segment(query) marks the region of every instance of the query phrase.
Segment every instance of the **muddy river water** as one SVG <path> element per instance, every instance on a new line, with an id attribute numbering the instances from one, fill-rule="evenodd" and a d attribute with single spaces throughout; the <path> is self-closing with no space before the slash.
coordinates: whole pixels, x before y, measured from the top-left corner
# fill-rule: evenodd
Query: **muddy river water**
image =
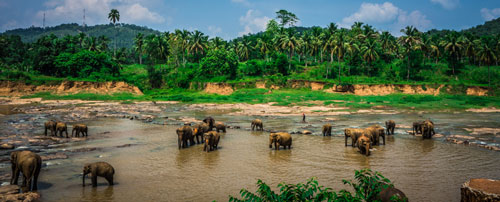
<path id="1" fill-rule="evenodd" d="M 199 111 L 169 112 L 168 117 L 193 117 L 199 120 L 210 113 L 218 121 L 222 121 L 232 126 L 240 126 L 242 129 L 229 129 L 221 138 L 218 151 L 207 153 L 202 151 L 202 144 L 179 150 L 175 130 L 180 125 L 160 125 L 161 119 L 148 123 L 129 119 L 103 118 L 87 122 L 90 127 L 89 135 L 105 134 L 106 138 L 97 138 L 42 150 L 42 152 L 61 151 L 89 147 L 102 148 L 96 150 L 73 155 L 66 159 L 48 161 L 42 170 L 39 181 L 39 186 L 43 201 L 228 201 L 228 195 L 238 196 L 241 187 L 254 191 L 257 179 L 261 179 L 274 188 L 280 182 L 294 183 L 303 182 L 312 177 L 316 177 L 320 184 L 337 190 L 349 188 L 342 184 L 342 179 L 353 179 L 355 169 L 369 168 L 380 172 L 389 179 L 413 201 L 460 201 L 460 185 L 470 178 L 487 178 L 500 179 L 500 152 L 469 146 L 448 143 L 439 138 L 424 140 L 420 137 L 408 135 L 407 131 L 413 121 L 431 117 L 436 124 L 436 132 L 444 135 L 457 134 L 470 135 L 463 127 L 500 128 L 500 113 L 439 113 L 415 114 L 411 113 L 391 114 L 356 114 L 333 116 L 310 116 L 307 123 L 301 123 L 301 116 L 271 116 L 265 117 L 235 116 L 224 113 L 213 114 L 209 112 Z M 380 124 L 389 119 L 394 119 L 399 126 L 395 129 L 396 135 L 388 137 L 386 145 L 376 146 L 369 157 L 359 154 L 356 148 L 344 147 L 343 129 L 347 127 L 365 127 L 372 124 Z M 293 145 L 291 150 L 271 150 L 268 146 L 268 132 L 253 132 L 248 130 L 250 121 L 255 118 L 263 119 L 265 129 L 289 131 L 311 130 L 313 135 L 293 134 Z M 115 167 L 115 186 L 108 186 L 104 178 L 98 178 L 99 187 L 81 186 L 81 175 L 83 163 L 106 160 Z M 320 135 L 321 126 L 328 122 L 334 125 L 333 137 L 324 137 Z M 499 134 L 487 134 L 482 137 L 490 143 L 500 142 Z M 0 168 L 2 172 L 9 172 L 9 163 L 2 163 Z M 125 147 L 116 146 L 131 144 Z M 90 185 L 90 179 L 85 181 Z"/>

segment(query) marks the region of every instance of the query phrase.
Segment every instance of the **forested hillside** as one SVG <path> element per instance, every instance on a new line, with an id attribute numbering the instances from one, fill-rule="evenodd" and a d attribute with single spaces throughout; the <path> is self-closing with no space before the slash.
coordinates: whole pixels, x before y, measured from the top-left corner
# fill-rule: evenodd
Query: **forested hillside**
<path id="1" fill-rule="evenodd" d="M 90 26 L 82 26 L 76 23 L 71 24 L 63 24 L 53 27 L 46 27 L 45 29 L 38 27 L 34 27 L 10 30 L 7 31 L 3 34 L 12 35 L 20 35 L 22 42 L 34 42 L 43 36 L 53 34 L 59 38 L 63 37 L 67 35 L 77 35 L 81 33 L 84 33 L 89 36 L 94 37 L 104 36 L 110 40 L 113 44 L 116 37 L 116 39 L 118 48 L 131 48 L 134 42 L 134 38 L 138 33 L 142 33 L 145 35 L 155 34 L 159 34 L 161 32 L 148 28 L 130 24 L 117 23 L 115 27 L 113 24 L 106 24 Z"/>

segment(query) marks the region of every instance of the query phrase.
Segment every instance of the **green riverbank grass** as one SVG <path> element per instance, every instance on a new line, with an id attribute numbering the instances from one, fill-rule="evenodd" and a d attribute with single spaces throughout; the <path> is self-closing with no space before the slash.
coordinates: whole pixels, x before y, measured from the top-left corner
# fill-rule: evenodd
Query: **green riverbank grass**
<path id="1" fill-rule="evenodd" d="M 119 101 L 125 103 L 130 103 L 133 101 L 178 101 L 185 103 L 247 103 L 251 104 L 268 103 L 272 103 L 279 106 L 304 106 L 331 105 L 339 107 L 348 107 L 352 109 L 383 108 L 406 109 L 426 109 L 430 110 L 449 109 L 462 109 L 491 107 L 500 108 L 500 96 L 494 96 L 485 97 L 478 96 L 456 95 L 418 95 L 396 94 L 381 96 L 361 96 L 345 94 L 329 93 L 318 91 L 312 91 L 308 89 L 294 89 L 272 90 L 270 94 L 268 89 L 240 89 L 229 95 L 208 94 L 200 91 L 181 89 L 157 89 L 155 90 L 144 91 L 144 95 L 135 95 L 128 93 L 122 93 L 110 95 L 84 94 L 86 93 L 67 95 L 54 95 L 48 92 L 40 93 L 22 97 L 23 98 L 42 98 L 48 100 L 68 100 L 73 99 L 86 100 Z"/>

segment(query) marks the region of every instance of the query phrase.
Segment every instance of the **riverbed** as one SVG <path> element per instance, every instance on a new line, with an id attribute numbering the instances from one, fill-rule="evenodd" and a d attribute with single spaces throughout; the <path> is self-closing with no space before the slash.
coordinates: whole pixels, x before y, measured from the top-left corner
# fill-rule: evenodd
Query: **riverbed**
<path id="1" fill-rule="evenodd" d="M 279 182 L 294 183 L 304 182 L 311 177 L 316 177 L 320 184 L 337 190 L 349 188 L 342 184 L 342 179 L 353 179 L 355 170 L 366 168 L 378 171 L 388 178 L 413 201 L 458 201 L 460 197 L 460 184 L 471 178 L 500 178 L 500 152 L 478 147 L 448 143 L 445 138 L 454 135 L 460 135 L 490 144 L 497 144 L 500 140 L 497 131 L 500 126 L 500 113 L 441 112 L 351 113 L 341 113 L 334 115 L 308 114 L 306 123 L 301 122 L 301 115 L 240 115 L 231 110 L 202 110 L 178 104 L 166 105 L 157 110 L 151 110 L 145 113 L 156 115 L 151 119 L 138 119 L 128 115 L 89 117 L 79 121 L 89 125 L 89 138 L 82 141 L 72 141 L 36 148 L 40 154 L 67 153 L 69 157 L 45 161 L 39 180 L 41 201 L 228 201 L 228 195 L 238 196 L 241 187 L 254 191 L 257 180 L 261 179 L 274 188 Z M 207 153 L 202 151 L 202 145 L 197 145 L 184 149 L 178 150 L 175 129 L 185 122 L 196 122 L 209 115 L 231 126 L 221 137 L 218 151 Z M 395 120 L 397 124 L 394 136 L 387 137 L 386 145 L 376 146 L 368 157 L 362 155 L 354 148 L 344 145 L 343 129 L 347 127 L 364 127 L 374 124 L 380 124 L 389 119 Z M 89 178 L 84 188 L 81 183 L 82 164 L 96 161 L 107 161 L 115 167 L 115 186 L 108 186 L 104 178 L 97 178 L 100 186 L 92 189 Z M 265 130 L 294 132 L 309 130 L 311 135 L 293 134 L 293 145 L 291 150 L 271 150 L 268 146 L 268 132 L 254 132 L 249 130 L 251 119 L 262 118 Z M 47 118 L 44 112 L 34 113 L 25 109 L 26 114 L 11 113 L 0 117 L 2 122 L 20 119 L 32 122 L 39 127 L 25 133 L 32 136 L 43 135 L 39 125 Z M 408 134 L 412 121 L 427 119 L 433 120 L 436 125 L 436 132 L 441 135 L 430 140 Z M 333 126 L 333 137 L 321 137 L 321 125 L 330 122 Z M 0 166 L 0 173 L 9 173 L 10 164 L 4 161 Z M 22 132 L 22 129 L 13 129 L 9 132 Z M 35 106 L 42 109 L 47 106 Z"/>

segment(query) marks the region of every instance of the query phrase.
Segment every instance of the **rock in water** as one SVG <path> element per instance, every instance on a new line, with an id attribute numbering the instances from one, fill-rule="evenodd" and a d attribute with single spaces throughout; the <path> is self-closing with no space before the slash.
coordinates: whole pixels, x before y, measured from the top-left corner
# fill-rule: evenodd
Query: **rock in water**
<path id="1" fill-rule="evenodd" d="M 461 202 L 496 202 L 500 201 L 500 180 L 482 179 L 471 179 L 463 184 L 461 188 Z"/>
<path id="2" fill-rule="evenodd" d="M 14 145 L 5 143 L 0 145 L 0 149 L 14 149 Z"/>

